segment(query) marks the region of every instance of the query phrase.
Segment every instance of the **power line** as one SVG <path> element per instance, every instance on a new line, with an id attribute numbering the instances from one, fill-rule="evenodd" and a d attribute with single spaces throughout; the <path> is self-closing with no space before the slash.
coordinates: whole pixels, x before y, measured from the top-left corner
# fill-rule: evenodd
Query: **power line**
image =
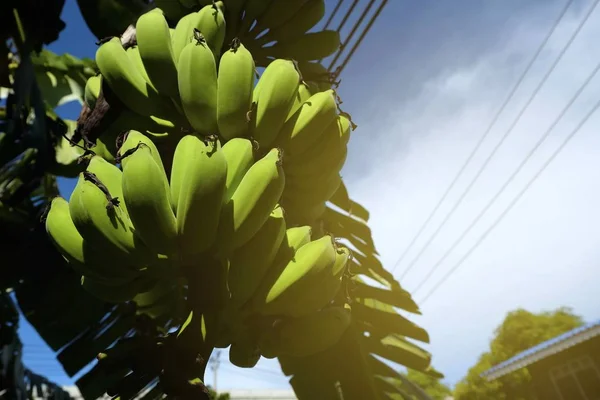
<path id="1" fill-rule="evenodd" d="M 569 0 L 563 8 L 557 19 L 554 22 L 549 32 L 539 46 L 523 72 L 511 90 L 509 94 L 494 116 L 484 133 L 465 161 L 440 199 L 419 229 L 416 234 L 405 249 L 392 268 L 392 272 L 399 266 L 415 243 L 419 238 L 447 197 L 472 160 L 475 155 L 495 125 L 498 119 L 515 94 L 519 87 L 551 37 L 573 1 Z M 411 269 L 415 265 L 411 263 L 403 273 L 400 278 L 401 281 Z"/>
<path id="2" fill-rule="evenodd" d="M 414 267 L 420 258 L 431 244 L 464 200 L 480 177 L 487 168 L 492 159 L 508 137 L 512 132 L 542 88 L 561 60 L 591 15 L 600 0 L 595 0 L 594 4 L 588 11 L 585 17 L 574 32 L 548 70 L 530 96 L 500 140 L 493 149 L 477 172 L 443 220 L 410 263 L 400 279 L 404 278 L 409 271 Z M 457 175 L 449 188 L 450 190 L 461 175 L 483 141 L 481 139 L 472 153 Z M 499 115 L 497 114 L 494 120 L 482 138 L 483 140 L 489 133 Z M 561 20 L 566 10 L 566 7 L 561 15 Z M 550 36 L 547 36 L 544 42 L 547 42 Z M 444 197 L 451 191 L 447 190 Z M 508 102 L 501 107 L 504 108 Z M 551 32 L 556 28 L 556 24 Z M 531 66 L 532 62 L 528 67 L 528 70 Z M 436 208 L 439 208 L 440 202 Z"/>
<path id="3" fill-rule="evenodd" d="M 366 35 L 370 30 L 375 21 L 379 16 L 386 4 L 387 4 L 388 0 L 383 0 L 379 7 L 365 28 L 347 56 L 344 60 L 341 65 L 336 68 L 335 73 L 335 79 L 337 79 L 346 66 L 348 62 L 354 54 L 357 49 Z"/>
<path id="4" fill-rule="evenodd" d="M 348 19 L 354 10 L 359 1 L 360 0 L 354 0 L 350 7 L 343 18 L 339 25 L 338 24 L 337 33 L 338 31 L 339 33 L 346 23 Z"/>
<path id="5" fill-rule="evenodd" d="M 368 4 L 361 14 L 359 18 L 355 23 L 351 31 L 342 44 L 339 50 L 331 62 L 328 69 L 331 70 L 339 58 L 346 48 L 348 44 L 351 40 L 375 2 L 375 0 L 370 0 Z"/>
<path id="6" fill-rule="evenodd" d="M 335 16 L 339 10 L 344 1 L 345 0 L 338 0 L 338 1 L 334 9 L 330 15 L 324 26 L 323 30 L 326 30 L 329 26 Z"/>
<path id="7" fill-rule="evenodd" d="M 420 303 L 424 303 L 464 262 L 489 234 L 502 220 L 520 199 L 529 188 L 539 177 L 548 166 L 564 148 L 566 145 L 575 135 L 587 121 L 597 110 L 600 106 L 600 100 L 594 106 L 569 135 L 565 138 L 561 144 L 537 172 L 528 182 L 508 206 L 476 242 L 467 252 L 450 270 L 424 297 Z M 486 207 L 477 217 L 461 237 L 462 238 L 468 230 L 470 230 L 474 224 L 489 207 L 489 206 L 499 195 L 505 187 L 508 181 L 501 190 L 496 194 L 492 200 Z M 600 69 L 600 62 L 577 93 L 576 98 L 587 85 Z M 536 146 L 540 145 L 541 140 Z M 455 247 L 456 241 L 452 247 Z M 515 176 L 511 176 L 510 180 Z"/>

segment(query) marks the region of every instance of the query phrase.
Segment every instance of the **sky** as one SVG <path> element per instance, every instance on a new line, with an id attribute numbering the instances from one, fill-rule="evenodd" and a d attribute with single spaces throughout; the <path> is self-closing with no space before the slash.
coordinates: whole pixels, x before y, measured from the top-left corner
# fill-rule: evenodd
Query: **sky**
<path id="1" fill-rule="evenodd" d="M 454 244 L 539 140 L 600 60 L 600 48 L 595 46 L 600 29 L 600 11 L 598 7 L 459 207 L 400 283 L 412 292 L 450 248 L 454 249 L 415 296 L 424 315 L 409 317 L 429 331 L 432 344 L 425 346 L 433 355 L 433 363 L 451 385 L 459 381 L 487 348 L 493 332 L 508 312 L 520 307 L 535 312 L 569 306 L 588 321 L 600 320 L 600 301 L 596 295 L 600 271 L 595 265 L 600 258 L 600 189 L 594 184 L 600 180 L 600 136 L 594 132 L 600 122 L 600 113 L 593 115 L 473 253 L 423 304 L 420 300 L 462 258 L 507 207 L 597 101 L 600 78 L 594 79 L 495 203 L 455 249 Z M 390 1 L 342 74 L 339 92 L 345 109 L 359 126 L 350 140 L 348 160 L 342 172 L 352 198 L 368 208 L 375 242 L 385 267 L 392 268 L 458 172 L 561 11 L 566 0 L 462 0 L 458 2 L 422 1 Z M 511 125 L 591 5 L 593 0 L 576 0 L 463 175 L 417 241 L 394 271 L 398 279 L 418 254 Z M 221 352 L 217 388 L 289 388 L 275 361 L 262 359 L 254 370 L 242 370 L 228 363 L 226 350 Z M 49 48 L 58 53 L 69 52 L 80 57 L 94 57 L 95 41 L 82 20 L 74 0 L 67 0 L 63 14 L 67 27 Z M 65 384 L 70 382 L 41 340 L 25 322 L 20 329 L 25 346 L 25 363 Z M 59 109 L 61 117 L 75 119 L 80 108 L 73 103 Z M 64 181 L 61 187 L 67 197 L 73 183 Z M 214 375 L 209 371 L 206 383 L 213 384 Z M 329 13 L 336 1 L 327 0 Z M 347 34 L 352 24 L 348 23 L 341 37 Z"/>

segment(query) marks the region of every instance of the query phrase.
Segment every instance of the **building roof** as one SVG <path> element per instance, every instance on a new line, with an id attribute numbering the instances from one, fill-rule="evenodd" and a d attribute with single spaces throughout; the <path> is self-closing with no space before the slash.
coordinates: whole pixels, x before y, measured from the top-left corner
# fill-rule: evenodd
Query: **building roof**
<path id="1" fill-rule="evenodd" d="M 512 372 L 525 367 L 545 358 L 592 338 L 600 335 L 600 320 L 574 329 L 522 352 L 482 373 L 481 376 L 491 381 Z"/>

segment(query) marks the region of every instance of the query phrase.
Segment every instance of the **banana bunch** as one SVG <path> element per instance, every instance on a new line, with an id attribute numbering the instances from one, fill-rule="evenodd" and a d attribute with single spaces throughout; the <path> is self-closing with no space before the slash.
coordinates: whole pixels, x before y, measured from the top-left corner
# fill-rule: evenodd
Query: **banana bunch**
<path id="1" fill-rule="evenodd" d="M 266 67 L 272 58 L 286 58 L 290 57 L 303 62 L 325 58 L 340 49 L 340 37 L 337 31 L 328 30 L 309 32 L 321 21 L 325 14 L 325 0 L 225 0 L 221 1 L 201 0 L 155 0 L 156 6 L 161 9 L 170 25 L 175 26 L 192 13 L 213 6 L 221 9 L 227 22 L 224 38 L 227 44 L 236 37 L 241 39 L 255 56 L 258 67 Z"/>
<path id="2" fill-rule="evenodd" d="M 156 143 L 167 160 L 171 161 L 175 154 L 167 154 L 161 143 L 166 140 L 172 142 L 171 153 L 184 132 L 191 132 L 204 137 L 217 136 L 222 144 L 239 137 L 254 140 L 261 156 L 279 147 L 286 153 L 285 173 L 288 178 L 281 204 L 286 210 L 291 224 L 314 223 L 323 213 L 326 203 L 341 184 L 340 171 L 345 161 L 350 131 L 355 128 L 349 116 L 339 110 L 339 100 L 326 70 L 319 63 L 299 62 L 282 58 L 275 59 L 267 66 L 255 85 L 255 56 L 237 37 L 222 51 L 227 32 L 222 2 L 214 2 L 182 17 L 171 30 L 163 12 L 159 7 L 140 16 L 137 22 L 137 46 L 125 50 L 117 38 L 112 38 L 99 47 L 96 58 L 101 75 L 89 78 L 85 90 L 85 101 L 92 110 L 102 88 L 105 84 L 125 107 L 102 137 L 109 153 L 116 154 L 116 140 L 122 131 L 132 129 L 142 132 Z M 309 0 L 304 6 L 320 9 Z M 246 14 L 250 18 L 253 8 L 247 5 Z M 264 24 L 269 25 L 270 16 Z M 305 74 L 312 80 L 305 80 Z"/>

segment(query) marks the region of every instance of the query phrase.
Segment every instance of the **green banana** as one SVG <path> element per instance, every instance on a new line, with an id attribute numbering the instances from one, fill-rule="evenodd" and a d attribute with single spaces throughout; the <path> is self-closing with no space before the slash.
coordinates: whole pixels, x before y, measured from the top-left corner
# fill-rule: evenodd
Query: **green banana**
<path id="1" fill-rule="evenodd" d="M 230 263 L 228 279 L 228 284 L 231 295 L 231 301 L 233 305 L 242 305 L 248 301 L 259 286 L 264 275 L 276 256 L 286 232 L 286 223 L 282 207 L 276 207 L 262 227 L 246 244 L 235 250 L 230 258 Z"/>
<path id="2" fill-rule="evenodd" d="M 321 137 L 323 131 L 337 118 L 337 104 L 334 90 L 330 90 L 316 93 L 303 103 L 296 113 L 289 118 L 285 123 L 280 132 L 278 142 L 290 155 L 290 157 L 303 153 Z"/>
<path id="3" fill-rule="evenodd" d="M 339 246 L 336 250 L 335 261 L 331 268 L 323 271 L 312 276 L 291 288 L 285 294 L 289 300 L 285 310 L 287 315 L 294 317 L 298 317 L 309 314 L 326 306 L 334 299 L 341 287 L 342 283 L 342 278 L 347 269 L 348 262 L 351 256 L 351 252 L 348 248 Z M 290 300 L 295 298 L 295 302 Z"/>
<path id="4" fill-rule="evenodd" d="M 253 102 L 256 103 L 253 115 L 251 115 L 251 134 L 261 147 L 268 148 L 277 139 L 279 132 L 284 125 L 286 117 L 294 103 L 294 99 L 298 92 L 298 87 L 300 83 L 300 76 L 293 61 L 288 60 L 278 59 L 270 63 L 265 69 L 254 91 L 253 98 Z"/>
<path id="5" fill-rule="evenodd" d="M 304 80 L 311 81 L 316 83 L 320 91 L 324 91 L 330 89 L 332 85 L 332 73 L 319 62 L 309 62 L 303 61 L 298 64 Z"/>
<path id="6" fill-rule="evenodd" d="M 318 88 L 314 82 L 304 82 L 304 81 L 299 84 L 298 89 L 298 93 L 294 97 L 294 102 L 288 113 L 286 118 L 286 122 L 292 115 L 294 115 L 297 111 L 311 96 L 319 91 Z"/>
<path id="7" fill-rule="evenodd" d="M 201 34 L 196 30 L 193 42 L 185 46 L 180 55 L 178 63 L 178 76 L 179 90 L 184 113 L 193 128 L 202 135 L 209 135 L 218 133 L 217 116 L 217 70 L 214 56 Z"/>
<path id="8" fill-rule="evenodd" d="M 218 246 L 217 254 L 224 256 L 249 241 L 263 225 L 280 199 L 285 185 L 285 178 L 282 166 L 281 149 L 274 148 L 252 166 L 243 177 L 239 185 L 228 202 L 224 204 L 220 221 L 217 239 Z"/>
<path id="9" fill-rule="evenodd" d="M 189 13 L 181 18 L 178 22 L 172 35 L 172 44 L 173 54 L 175 62 L 177 66 L 179 62 L 180 55 L 185 46 L 192 42 L 194 35 L 193 25 L 194 21 L 197 17 L 197 13 Z"/>
<path id="10" fill-rule="evenodd" d="M 291 225 L 314 224 L 324 213 L 326 209 L 326 201 L 320 201 L 313 204 L 302 204 L 299 206 L 294 206 L 286 203 L 286 218 L 289 224 Z M 286 200 L 282 199 L 282 203 Z"/>
<path id="11" fill-rule="evenodd" d="M 143 63 L 140 53 L 139 49 L 140 48 L 136 45 L 127 48 L 126 52 L 131 62 L 135 68 L 144 79 L 145 82 L 155 89 L 151 82 Z"/>
<path id="12" fill-rule="evenodd" d="M 207 250 L 213 245 L 219 224 L 227 174 L 227 163 L 218 140 L 214 138 L 201 139 L 192 135 L 186 135 L 178 144 L 175 151 L 171 179 L 171 186 L 172 200 L 176 202 L 177 230 L 181 256 L 187 264 L 187 256 L 194 256 Z"/>
<path id="13" fill-rule="evenodd" d="M 174 119 L 175 110 L 169 103 L 164 101 L 153 87 L 147 83 L 127 54 L 127 52 L 122 46 L 119 38 L 115 37 L 101 45 L 96 52 L 96 61 L 103 77 L 117 97 L 132 110 L 140 115 L 147 116 L 155 115 L 161 118 Z"/>
<path id="14" fill-rule="evenodd" d="M 84 99 L 85 103 L 90 109 L 94 109 L 97 99 L 99 95 L 102 83 L 102 79 L 101 75 L 91 76 L 91 77 L 87 79 L 86 84 L 84 90 Z"/>
<path id="15" fill-rule="evenodd" d="M 123 167 L 129 162 L 125 155 L 134 151 L 137 146 L 141 143 L 147 147 L 150 151 L 151 156 L 160 170 L 162 174 L 166 175 L 166 173 L 160 153 L 153 141 L 147 136 L 136 130 L 128 130 L 122 138 L 123 142 L 118 150 L 118 157 Z"/>
<path id="16" fill-rule="evenodd" d="M 272 346 L 277 348 L 277 353 L 282 356 L 305 357 L 321 352 L 331 347 L 338 341 L 349 326 L 351 322 L 351 313 L 349 309 L 345 307 L 336 306 L 327 308 L 299 318 L 291 318 L 282 320 L 274 329 L 273 334 Z"/>
<path id="17" fill-rule="evenodd" d="M 71 195 L 69 207 L 73 222 L 77 229 L 85 240 L 102 250 L 112 253 L 117 249 L 116 261 L 124 261 L 128 263 L 144 263 L 155 259 L 156 255 L 141 242 L 136 234 L 125 204 L 121 201 L 123 197 L 122 186 L 122 172 L 116 167 L 98 156 L 93 156 L 90 161 L 87 170 L 80 174 L 78 181 Z"/>
<path id="18" fill-rule="evenodd" d="M 330 30 L 323 30 L 325 31 L 310 32 L 298 37 L 285 42 L 278 42 L 267 48 L 262 48 L 255 56 L 256 58 L 263 57 L 266 55 L 277 58 L 293 57 L 299 61 L 303 61 L 318 60 L 326 57 L 332 54 L 341 47 L 339 32 Z"/>
<path id="19" fill-rule="evenodd" d="M 52 242 L 57 249 L 77 273 L 91 277 L 106 285 L 120 285 L 131 281 L 138 276 L 138 272 L 131 268 L 116 264 L 106 252 L 95 250 L 85 241 L 73 223 L 69 209 L 69 204 L 63 197 L 55 197 L 51 202 L 50 208 L 46 217 L 45 228 Z"/>
<path id="20" fill-rule="evenodd" d="M 159 92 L 177 100 L 179 96 L 177 77 L 177 68 L 173 53 L 171 37 L 168 24 L 161 9 L 156 8 L 141 15 L 138 19 L 136 25 L 136 36 L 139 52 L 145 69 L 152 85 Z"/>
<path id="21" fill-rule="evenodd" d="M 341 177 L 337 171 L 331 171 L 317 179 L 311 180 L 293 179 L 289 179 L 282 197 L 282 203 L 284 207 L 301 208 L 319 203 L 328 201 L 337 190 L 341 182 Z"/>
<path id="22" fill-rule="evenodd" d="M 227 163 L 227 169 L 226 190 L 224 198 L 224 202 L 229 201 L 244 176 L 248 170 L 254 163 L 254 150 L 252 142 L 250 140 L 242 138 L 234 138 L 224 144 L 222 150 Z"/>
<path id="23" fill-rule="evenodd" d="M 276 280 L 266 293 L 267 294 L 260 293 L 262 298 L 258 300 L 263 304 L 258 304 L 258 312 L 265 315 L 289 315 L 288 310 L 294 311 L 293 306 L 290 302 L 296 301 L 297 293 L 293 288 L 299 285 L 306 289 L 306 284 L 303 284 L 306 280 L 313 281 L 312 277 L 316 275 L 321 275 L 322 271 L 331 269 L 334 264 L 336 259 L 336 249 L 332 236 L 326 235 L 299 248 L 293 257 L 287 264 Z"/>
<path id="24" fill-rule="evenodd" d="M 197 17 L 195 20 L 195 24 L 191 27 L 198 29 L 202 34 L 209 48 L 211 49 L 215 59 L 219 58 L 225 37 L 226 31 L 226 24 L 224 15 L 222 10 L 223 6 L 223 2 L 221 0 L 205 6 L 197 13 Z"/>
<path id="25" fill-rule="evenodd" d="M 122 185 L 123 197 L 131 220 L 135 228 L 136 233 L 148 247 L 153 249 L 160 254 L 171 256 L 176 252 L 177 225 L 175 216 L 171 208 L 170 193 L 168 180 L 162 162 L 159 166 L 156 161 L 158 154 L 154 155 L 150 147 L 141 142 L 134 144 L 136 135 L 129 135 L 125 143 L 130 142 L 129 146 L 134 146 L 129 152 L 123 153 L 122 163 L 123 169 Z"/>
<path id="26" fill-rule="evenodd" d="M 248 114 L 251 109 L 255 72 L 255 64 L 251 54 L 236 37 L 232 43 L 231 48 L 222 55 L 219 65 L 217 92 L 217 121 L 220 134 L 226 140 L 247 135 L 248 127 Z"/>
<path id="27" fill-rule="evenodd" d="M 246 306 L 254 311 L 260 308 L 264 302 L 267 295 L 271 288 L 279 278 L 289 261 L 294 258 L 295 253 L 303 246 L 311 242 L 312 229 L 309 225 L 287 228 L 284 236 L 275 258 L 269 267 L 251 300 Z"/>
<path id="28" fill-rule="evenodd" d="M 275 0 L 271 4 L 261 16 L 257 17 L 255 26 L 252 28 L 251 32 L 256 32 L 258 35 L 266 29 L 276 29 L 286 24 L 289 20 L 295 16 L 307 1 L 308 0 L 286 0 L 288 1 Z"/>
<path id="29" fill-rule="evenodd" d="M 325 129 L 318 141 L 311 146 L 308 150 L 295 157 L 292 154 L 286 162 L 285 170 L 287 175 L 296 178 L 310 177 L 312 179 L 330 171 L 334 171 L 339 172 L 340 160 L 344 160 L 347 152 L 343 137 L 344 133 L 343 131 L 342 118 L 338 117 L 333 120 Z"/>
<path id="30" fill-rule="evenodd" d="M 325 0 L 308 0 L 295 14 L 282 25 L 277 28 L 272 28 L 263 36 L 256 41 L 261 45 L 272 41 L 283 42 L 287 42 L 301 36 L 316 25 L 322 19 L 325 14 Z"/>

